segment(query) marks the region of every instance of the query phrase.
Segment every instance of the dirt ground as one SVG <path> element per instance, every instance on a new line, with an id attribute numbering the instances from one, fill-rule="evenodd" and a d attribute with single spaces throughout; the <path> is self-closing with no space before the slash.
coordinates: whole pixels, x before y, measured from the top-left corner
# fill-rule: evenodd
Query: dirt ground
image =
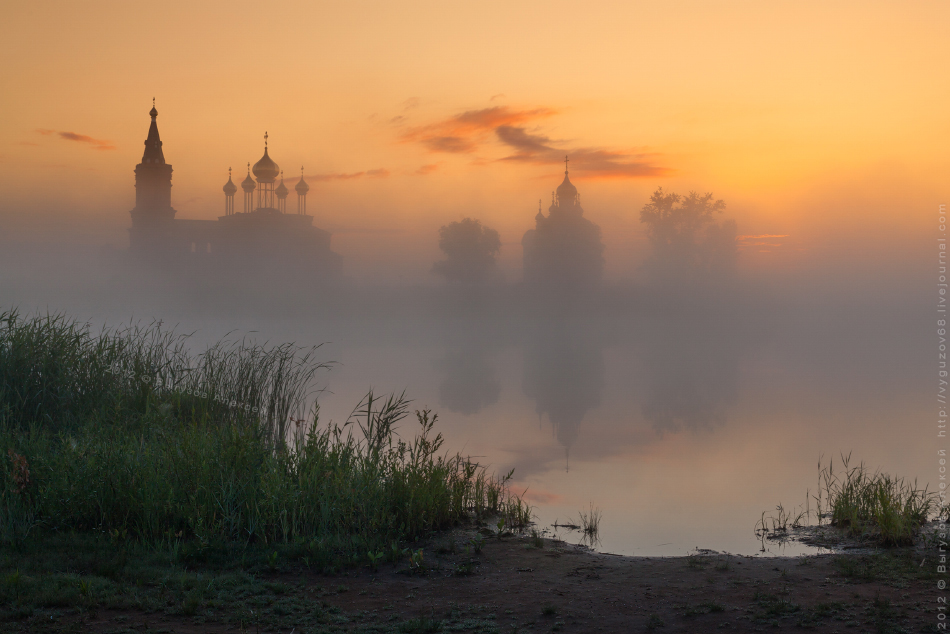
<path id="1" fill-rule="evenodd" d="M 272 580 L 286 590 L 262 599 L 259 610 L 239 616 L 200 610 L 189 616 L 172 612 L 98 611 L 73 622 L 73 629 L 98 632 L 239 632 L 276 631 L 284 633 L 314 631 L 378 632 L 710 632 L 714 631 L 757 632 L 780 628 L 792 631 L 827 632 L 937 632 L 937 594 L 935 578 L 916 572 L 936 567 L 921 554 L 907 553 L 882 560 L 869 555 L 828 555 L 797 558 L 757 558 L 710 553 L 674 558 L 633 558 L 594 553 L 576 546 L 546 539 L 542 545 L 525 537 L 486 538 L 477 554 L 470 542 L 473 532 L 457 531 L 425 545 L 422 569 L 381 564 L 375 573 L 368 568 L 330 577 L 306 572 L 275 574 Z M 309 609 L 332 615 L 317 625 L 295 618 Z"/>

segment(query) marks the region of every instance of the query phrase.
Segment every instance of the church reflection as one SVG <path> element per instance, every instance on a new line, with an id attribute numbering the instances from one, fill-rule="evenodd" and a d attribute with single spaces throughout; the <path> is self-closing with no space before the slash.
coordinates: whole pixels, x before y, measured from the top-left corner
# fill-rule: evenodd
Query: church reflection
<path id="1" fill-rule="evenodd" d="M 602 349 L 595 332 L 581 324 L 560 320 L 538 321 L 524 343 L 522 388 L 524 395 L 535 401 L 535 410 L 542 424 L 546 418 L 554 436 L 565 451 L 565 458 L 569 458 L 570 450 L 580 436 L 582 423 L 589 412 L 600 405 L 605 383 L 605 366 Z"/>
<path id="2" fill-rule="evenodd" d="M 645 379 L 646 394 L 640 408 L 644 419 L 661 435 L 668 432 L 709 430 L 725 425 L 730 409 L 738 403 L 738 376 L 741 342 L 735 329 L 714 322 L 706 316 L 695 314 L 656 320 L 645 328 L 641 341 L 640 358 L 646 370 Z"/>
<path id="3" fill-rule="evenodd" d="M 438 390 L 440 406 L 454 413 L 469 415 L 476 414 L 497 402 L 501 391 L 501 385 L 497 377 L 487 346 L 473 341 L 447 348 L 444 356 L 436 364 L 442 375 Z"/>
<path id="4" fill-rule="evenodd" d="M 585 444 L 584 452 L 614 452 L 618 440 L 636 435 L 640 443 L 669 433 L 702 431 L 723 427 L 738 401 L 739 361 L 756 329 L 743 321 L 747 305 L 762 306 L 737 285 L 731 269 L 708 262 L 730 261 L 727 240 L 711 241 L 674 223 L 679 206 L 662 215 L 654 230 L 669 239 L 656 241 L 647 287 L 610 285 L 603 281 L 603 247 L 599 227 L 584 216 L 579 194 L 565 169 L 563 181 L 553 195 L 547 216 L 538 211 L 534 228 L 524 233 L 524 281 L 509 293 L 498 287 L 444 287 L 430 312 L 442 334 L 443 354 L 435 364 L 440 374 L 439 405 L 456 414 L 473 415 L 498 402 L 504 388 L 495 366 L 495 351 L 516 346 L 522 350 L 522 394 L 532 401 L 542 429 L 548 429 L 563 450 L 566 462 L 575 446 Z M 607 366 L 604 353 L 608 346 L 623 349 L 623 357 L 643 369 L 636 379 L 619 378 L 617 383 L 627 394 L 607 394 Z M 673 247 L 705 253 L 687 267 L 668 253 Z M 607 418 L 595 412 L 608 397 L 621 415 Z M 697 205 L 716 206 L 704 198 L 686 198 L 685 214 Z M 671 195 L 654 200 L 671 206 L 681 200 Z M 603 446 L 580 442 L 587 431 Z"/>

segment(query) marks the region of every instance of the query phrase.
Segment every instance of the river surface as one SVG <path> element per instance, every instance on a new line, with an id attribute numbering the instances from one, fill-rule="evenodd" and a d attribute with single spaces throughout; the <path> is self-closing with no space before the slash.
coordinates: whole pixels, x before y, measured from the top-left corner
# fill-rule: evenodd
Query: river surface
<path id="1" fill-rule="evenodd" d="M 793 555 L 810 551 L 803 545 L 760 542 L 753 531 L 759 518 L 778 504 L 802 508 L 817 486 L 819 462 L 850 453 L 853 461 L 933 485 L 932 441 L 935 433 L 936 357 L 930 307 L 914 289 L 849 291 L 830 285 L 791 289 L 775 285 L 736 282 L 725 287 L 655 288 L 615 285 L 581 294 L 534 295 L 516 284 L 472 291 L 436 286 L 375 287 L 364 285 L 254 287 L 191 276 L 186 279 L 132 272 L 111 262 L 26 271 L 6 263 L 0 280 L 3 307 L 18 306 L 21 312 L 62 311 L 96 326 L 160 320 L 192 335 L 196 349 L 225 335 L 321 346 L 319 356 L 333 365 L 319 376 L 321 420 L 344 421 L 370 387 L 377 395 L 405 391 L 414 408 L 434 410 L 448 451 L 469 454 L 498 474 L 514 469 L 512 487 L 530 502 L 541 528 L 571 521 L 592 507 L 602 513 L 598 550 L 629 555 L 682 555 L 699 548 L 742 554 Z M 411 437 L 415 423 L 410 417 L 401 423 L 400 432 Z"/>

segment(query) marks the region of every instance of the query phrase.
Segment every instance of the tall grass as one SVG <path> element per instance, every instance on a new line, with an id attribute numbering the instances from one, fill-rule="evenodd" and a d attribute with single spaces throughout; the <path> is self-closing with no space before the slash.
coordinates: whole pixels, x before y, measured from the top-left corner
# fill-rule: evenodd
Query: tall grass
<path id="1" fill-rule="evenodd" d="M 416 412 L 416 425 L 403 435 L 397 428 L 410 412 L 403 394 L 380 399 L 370 393 L 343 425 L 321 425 L 313 399 L 313 376 L 324 366 L 315 360 L 315 350 L 286 345 L 265 347 L 243 341 L 218 343 L 195 357 L 188 352 L 187 339 L 154 325 L 91 333 L 89 327 L 56 315 L 25 319 L 11 311 L 0 315 L 0 449 L 6 462 L 0 470 L 0 540 L 16 543 L 39 531 L 99 531 L 165 547 L 209 548 L 215 544 L 279 543 L 296 545 L 301 555 L 317 560 L 362 555 L 451 525 L 472 515 L 503 514 L 509 526 L 527 523 L 531 511 L 506 488 L 512 473 L 500 479 L 461 455 L 442 454 L 443 438 L 433 430 L 437 417 L 428 410 Z"/>
<path id="2" fill-rule="evenodd" d="M 887 546 L 912 545 L 920 529 L 938 509 L 939 501 L 937 494 L 918 487 L 916 481 L 912 483 L 877 471 L 871 472 L 862 463 L 856 466 L 850 466 L 850 455 L 841 455 L 842 467 L 836 472 L 833 459 L 825 467 L 819 460 L 819 489 L 814 498 L 817 503 L 819 518 L 830 517 L 832 525 L 844 528 L 853 536 L 873 539 Z"/>

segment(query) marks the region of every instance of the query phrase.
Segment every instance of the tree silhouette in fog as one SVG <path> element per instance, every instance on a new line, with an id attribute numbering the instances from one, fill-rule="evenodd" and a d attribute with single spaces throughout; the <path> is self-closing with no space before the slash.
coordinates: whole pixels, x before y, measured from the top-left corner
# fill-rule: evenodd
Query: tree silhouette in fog
<path id="1" fill-rule="evenodd" d="M 723 200 L 715 200 L 710 192 L 702 196 L 692 191 L 686 196 L 665 192 L 659 187 L 641 211 L 641 223 L 645 224 L 652 251 L 645 265 L 650 276 L 657 281 L 727 276 L 734 273 L 737 255 L 737 226 L 734 220 L 717 221 L 716 216 L 726 208 Z"/>
<path id="2" fill-rule="evenodd" d="M 446 254 L 446 259 L 436 262 L 432 271 L 445 277 L 447 281 L 468 284 L 484 283 L 493 279 L 497 273 L 495 257 L 501 246 L 500 236 L 497 231 L 482 225 L 480 221 L 468 217 L 460 221 L 451 223 L 440 228 L 439 248 Z"/>

